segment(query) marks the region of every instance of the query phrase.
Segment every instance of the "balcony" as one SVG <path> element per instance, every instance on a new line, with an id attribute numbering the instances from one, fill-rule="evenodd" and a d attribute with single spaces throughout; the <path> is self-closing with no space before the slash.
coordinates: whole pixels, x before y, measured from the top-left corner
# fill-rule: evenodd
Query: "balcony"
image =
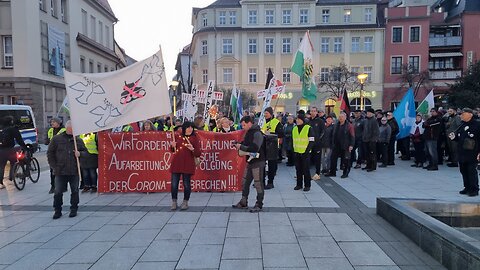
<path id="1" fill-rule="evenodd" d="M 450 37 L 430 37 L 429 40 L 429 46 L 432 47 L 437 47 L 456 46 L 461 46 L 462 44 L 462 37 L 460 36 L 452 36 Z"/>
<path id="2" fill-rule="evenodd" d="M 462 76 L 462 70 L 430 70 L 430 79 L 435 80 L 444 80 L 455 79 Z"/>

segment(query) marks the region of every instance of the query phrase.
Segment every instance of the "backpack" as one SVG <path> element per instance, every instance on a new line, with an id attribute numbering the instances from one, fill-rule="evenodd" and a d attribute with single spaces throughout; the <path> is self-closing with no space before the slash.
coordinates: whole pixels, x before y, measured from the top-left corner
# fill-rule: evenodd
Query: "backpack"
<path id="1" fill-rule="evenodd" d="M 265 156 L 266 160 L 277 160 L 278 158 L 278 135 L 274 134 L 263 134 L 264 138 Z"/>
<path id="2" fill-rule="evenodd" d="M 0 147 L 4 147 L 9 146 L 9 141 L 8 143 L 7 137 L 8 127 L 5 127 L 0 129 Z"/>

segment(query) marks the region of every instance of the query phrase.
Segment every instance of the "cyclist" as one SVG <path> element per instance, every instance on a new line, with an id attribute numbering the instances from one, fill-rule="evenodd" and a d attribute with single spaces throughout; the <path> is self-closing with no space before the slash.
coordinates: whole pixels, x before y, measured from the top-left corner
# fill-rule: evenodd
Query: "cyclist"
<path id="1" fill-rule="evenodd" d="M 22 137 L 19 131 L 18 127 L 15 126 L 13 122 L 14 118 L 11 116 L 5 116 L 0 122 L 0 185 L 0 189 L 5 188 L 3 181 L 5 168 L 8 160 L 10 163 L 10 167 L 9 180 L 12 181 L 13 177 L 13 166 L 16 161 L 16 153 L 15 146 L 17 142 L 25 151 L 26 146 Z"/>

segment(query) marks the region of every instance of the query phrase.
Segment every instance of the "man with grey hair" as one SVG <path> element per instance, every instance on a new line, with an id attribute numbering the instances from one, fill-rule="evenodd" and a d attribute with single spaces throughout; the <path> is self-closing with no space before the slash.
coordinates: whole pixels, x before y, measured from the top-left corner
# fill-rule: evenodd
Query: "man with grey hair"
<path id="1" fill-rule="evenodd" d="M 347 178 L 350 171 L 350 162 L 351 152 L 355 143 L 355 138 L 354 129 L 353 125 L 346 121 L 347 117 L 346 113 L 342 111 L 339 115 L 339 120 L 337 124 L 335 124 L 333 132 L 332 157 L 331 156 L 330 172 L 325 175 L 331 177 L 336 175 L 337 163 L 339 156 L 341 160 L 341 164 L 340 166 L 343 171 L 341 178 Z"/>
<path id="2" fill-rule="evenodd" d="M 55 188 L 53 205 L 55 212 L 52 219 L 59 219 L 62 215 L 63 193 L 67 188 L 67 184 L 69 184 L 71 192 L 70 205 L 71 203 L 69 217 L 75 217 L 77 213 L 79 201 L 79 178 L 76 158 L 87 155 L 89 154 L 82 140 L 77 138 L 77 151 L 75 148 L 73 135 L 71 121 L 67 121 L 66 126 L 66 131 L 53 137 L 49 145 L 47 152 L 48 163 L 53 170 L 55 175 Z"/>

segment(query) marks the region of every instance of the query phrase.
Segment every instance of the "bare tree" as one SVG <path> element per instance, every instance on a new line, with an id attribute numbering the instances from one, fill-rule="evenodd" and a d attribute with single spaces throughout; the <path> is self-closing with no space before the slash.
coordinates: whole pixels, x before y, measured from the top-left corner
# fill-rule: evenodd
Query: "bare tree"
<path id="1" fill-rule="evenodd" d="M 326 93 L 331 97 L 337 99 L 341 97 L 344 91 L 351 92 L 357 91 L 361 87 L 357 79 L 357 73 L 351 71 L 347 65 L 343 61 L 337 66 L 333 65 L 328 71 L 328 73 L 321 73 L 317 76 L 316 80 L 317 80 L 318 91 Z"/>
<path id="2" fill-rule="evenodd" d="M 399 80 L 401 81 L 401 88 L 413 89 L 415 98 L 416 97 L 420 89 L 424 89 L 429 90 L 434 86 L 430 79 L 429 71 L 427 70 L 419 71 L 414 65 L 402 64 L 402 73 Z"/>

